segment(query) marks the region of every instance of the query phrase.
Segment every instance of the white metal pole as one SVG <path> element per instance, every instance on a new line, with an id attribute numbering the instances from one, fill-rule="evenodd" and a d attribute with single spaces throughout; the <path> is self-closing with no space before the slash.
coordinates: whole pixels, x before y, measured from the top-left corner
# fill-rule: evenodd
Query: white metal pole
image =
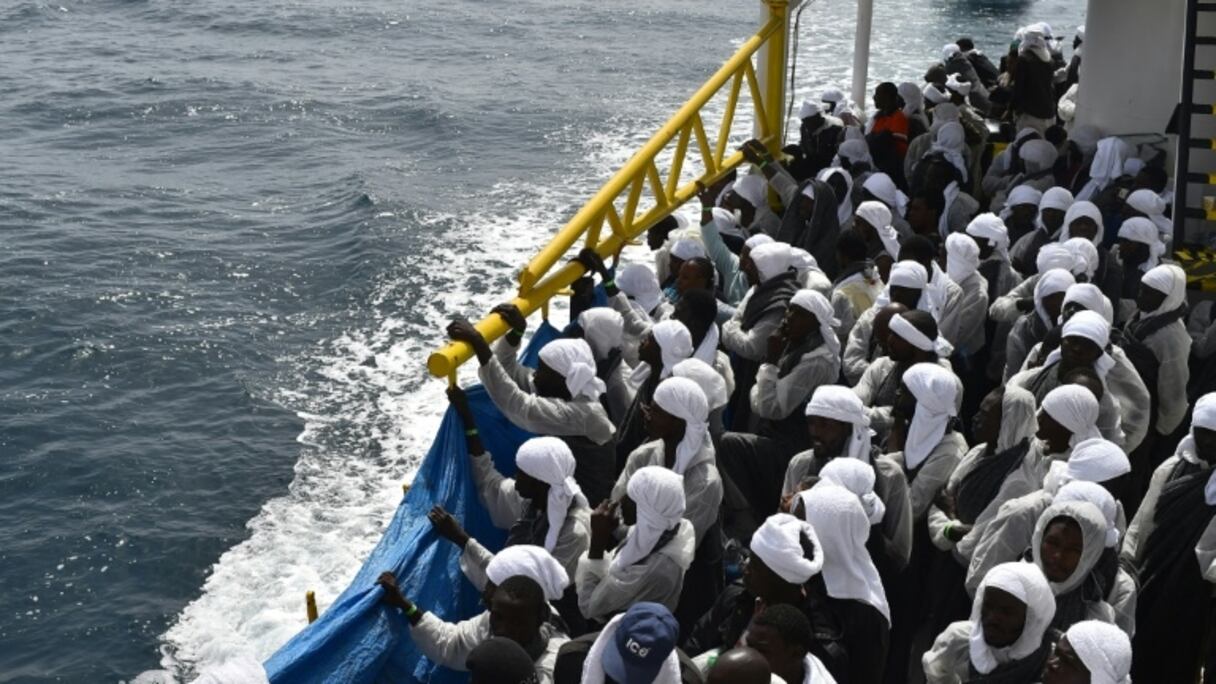
<path id="1" fill-rule="evenodd" d="M 861 112 L 866 111 L 868 103 L 867 83 L 873 9 L 873 0 L 858 0 L 854 51 L 853 70 L 852 97 L 854 105 Z"/>

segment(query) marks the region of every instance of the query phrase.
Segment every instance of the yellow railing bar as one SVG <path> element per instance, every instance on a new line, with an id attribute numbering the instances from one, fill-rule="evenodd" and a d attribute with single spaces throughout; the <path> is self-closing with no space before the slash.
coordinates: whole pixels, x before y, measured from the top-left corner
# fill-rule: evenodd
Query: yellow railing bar
<path id="1" fill-rule="evenodd" d="M 741 88 L 744 72 L 740 71 L 736 73 L 731 83 L 731 87 L 718 137 L 714 160 L 720 163 L 725 154 L 726 147 L 733 122 L 736 107 Z"/>
<path id="2" fill-rule="evenodd" d="M 762 142 L 772 150 L 780 146 L 781 122 L 769 122 L 767 112 L 781 111 L 781 102 L 775 101 L 766 108 L 751 59 L 769 40 L 771 52 L 784 56 L 786 24 L 785 0 L 767 0 L 771 18 L 724 63 L 630 160 L 586 203 L 520 273 L 520 294 L 511 301 L 526 316 L 541 308 L 547 316 L 549 299 L 584 275 L 583 265 L 570 262 L 550 272 L 580 238 L 590 231 L 587 242 L 604 258 L 616 253 L 624 244 L 697 194 L 696 183 L 678 184 L 690 134 L 695 134 L 705 170 L 701 180 L 710 185 L 744 161 L 737 151 L 724 160 L 711 148 L 699 110 L 732 78 L 736 80 L 728 103 L 732 120 L 742 79 L 748 80 Z M 465 343 L 452 342 L 430 356 L 427 369 L 438 378 L 448 376 L 473 353 Z M 669 182 L 665 188 L 654 160 L 678 134 L 680 138 Z M 498 315 L 490 315 L 475 325 L 489 342 L 508 332 L 505 321 Z M 655 193 L 655 205 L 639 217 L 635 216 L 643 187 L 649 179 Z M 629 188 L 623 220 L 614 203 L 625 189 Z M 605 220 L 611 228 L 611 235 L 594 246 Z M 719 140 L 728 139 L 729 131 L 719 133 Z M 767 60 L 781 62 L 777 70 L 784 71 L 784 60 Z M 770 74 L 773 68 L 770 64 L 765 73 Z"/>

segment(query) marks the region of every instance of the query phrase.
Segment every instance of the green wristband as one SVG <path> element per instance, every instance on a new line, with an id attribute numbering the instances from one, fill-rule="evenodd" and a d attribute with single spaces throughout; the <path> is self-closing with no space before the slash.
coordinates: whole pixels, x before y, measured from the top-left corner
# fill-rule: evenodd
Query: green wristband
<path id="1" fill-rule="evenodd" d="M 409 610 L 405 612 L 406 618 L 412 618 L 418 614 L 418 608 L 416 604 L 411 604 Z"/>
<path id="2" fill-rule="evenodd" d="M 613 287 L 615 287 L 615 281 L 613 280 L 607 280 L 602 282 L 602 286 L 606 288 Z"/>
<path id="3" fill-rule="evenodd" d="M 477 428 L 466 429 L 465 434 L 469 437 L 478 436 L 479 432 Z"/>

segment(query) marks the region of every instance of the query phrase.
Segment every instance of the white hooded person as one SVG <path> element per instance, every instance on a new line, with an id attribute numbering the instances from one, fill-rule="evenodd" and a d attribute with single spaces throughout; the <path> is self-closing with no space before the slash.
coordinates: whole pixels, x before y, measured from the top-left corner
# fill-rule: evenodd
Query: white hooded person
<path id="1" fill-rule="evenodd" d="M 902 376 L 910 367 L 918 363 L 933 363 L 952 373 L 950 358 L 954 348 L 942 336 L 932 316 L 923 311 L 915 310 L 892 315 L 888 322 L 888 334 L 884 344 L 887 353 L 873 360 L 853 389 L 866 407 L 871 427 L 881 438 L 885 438 L 891 428 L 893 409 Z M 958 397 L 962 395 L 962 383 L 958 381 Z"/>
<path id="2" fill-rule="evenodd" d="M 932 647 L 921 659 L 927 684 L 962 684 L 966 682 L 1034 682 L 1042 672 L 1050 654 L 1054 639 L 1049 629 L 1055 613 L 1055 602 L 1047 579 L 1039 568 L 1030 563 L 1012 562 L 993 567 L 984 578 L 974 599 L 969 620 L 952 623 L 936 639 Z"/>
<path id="3" fill-rule="evenodd" d="M 605 384 L 604 401 L 610 418 L 618 428 L 633 399 L 635 389 L 628 380 L 631 368 L 624 358 L 624 318 L 616 311 L 607 307 L 594 307 L 579 313 L 578 325 L 583 337 L 591 348 L 596 362 L 597 375 Z"/>
<path id="4" fill-rule="evenodd" d="M 931 504 L 944 487 L 950 475 L 967 449 L 965 440 L 954 427 L 958 409 L 959 380 L 953 373 L 934 363 L 917 363 L 904 372 L 893 410 L 894 423 L 888 443 L 888 457 L 901 466 L 909 480 L 910 505 L 914 523 L 925 520 Z"/>
<path id="5" fill-rule="evenodd" d="M 919 309 L 933 314 L 935 308 L 929 290 L 929 274 L 922 264 L 910 260 L 901 260 L 892 265 L 886 286 L 872 307 L 860 316 L 850 332 L 842 360 L 843 374 L 848 383 L 856 384 L 877 354 L 877 347 L 872 340 L 876 317 L 888 304 L 895 303 L 901 304 L 909 309 Z"/>
<path id="6" fill-rule="evenodd" d="M 979 353 L 986 346 L 985 327 L 987 319 L 989 285 L 983 275 L 978 271 L 981 262 L 980 249 L 976 241 L 969 235 L 961 233 L 952 233 L 946 237 L 947 260 L 946 265 L 947 277 L 961 288 L 962 294 L 954 310 L 954 317 L 957 322 L 957 329 L 953 343 L 956 351 L 968 357 Z"/>
<path id="7" fill-rule="evenodd" d="M 692 357 L 695 349 L 692 336 L 687 326 L 680 321 L 673 318 L 654 324 L 639 346 L 639 362 L 630 375 L 628 381 L 635 391 L 633 400 L 626 412 L 617 431 L 615 449 L 617 462 L 622 463 L 636 449 L 649 439 L 646 424 L 646 408 L 652 401 L 658 385 L 672 374 L 675 364 Z"/>
<path id="8" fill-rule="evenodd" d="M 1132 643 L 1127 634 L 1115 626 L 1098 620 L 1086 620 L 1074 624 L 1060 637 L 1043 673 L 1042 684 L 1068 684 L 1072 682 L 1087 681 L 1093 684 L 1132 684 L 1130 675 L 1133 657 Z"/>
<path id="9" fill-rule="evenodd" d="M 535 372 L 522 367 L 516 356 L 527 319 L 514 306 L 507 305 L 495 308 L 511 329 L 493 350 L 479 330 L 467 321 L 456 320 L 448 326 L 449 337 L 472 347 L 480 365 L 478 376 L 494 404 L 511 423 L 529 432 L 563 438 L 571 448 L 576 464 L 575 478 L 590 503 L 596 503 L 606 496 L 612 484 L 614 450 L 611 441 L 617 430 L 600 399 L 606 390 L 605 382 L 598 378 L 594 354 L 586 341 L 579 339 L 559 339 L 551 341 L 541 349 Z M 466 422 L 466 429 L 475 429 L 475 425 Z"/>
<path id="10" fill-rule="evenodd" d="M 680 598 L 685 573 L 692 564 L 696 543 L 693 525 L 684 517 L 685 505 L 683 478 L 670 469 L 660 466 L 648 466 L 634 472 L 630 478 L 624 496 L 617 500 L 605 502 L 593 512 L 591 543 L 588 553 L 580 559 L 575 578 L 580 611 L 587 619 L 602 621 L 640 601 L 653 601 L 674 611 Z M 624 540 L 610 551 L 620 522 L 628 526 Z"/>
<path id="11" fill-rule="evenodd" d="M 1188 407 L 1187 395 L 1184 391 L 1190 379 L 1189 363 L 1192 340 L 1186 329 L 1186 273 L 1178 265 L 1168 264 L 1154 267 L 1143 274 L 1137 300 L 1139 312 L 1127 323 L 1124 331 L 1126 336 L 1141 343 L 1151 351 L 1157 362 L 1155 382 L 1149 389 L 1156 411 L 1150 422 L 1157 437 L 1163 439 L 1177 428 L 1185 417 Z M 1152 378 L 1144 378 L 1147 384 Z"/>
<path id="12" fill-rule="evenodd" d="M 1087 501 L 1055 502 L 1042 513 L 1036 525 L 1030 549 L 1032 558 L 1047 578 L 1056 599 L 1056 611 L 1051 626 L 1062 631 L 1083 620 L 1094 619 L 1115 624 L 1115 610 L 1104 600 L 1118 570 L 1117 553 L 1104 553 L 1107 526 L 1099 507 Z"/>

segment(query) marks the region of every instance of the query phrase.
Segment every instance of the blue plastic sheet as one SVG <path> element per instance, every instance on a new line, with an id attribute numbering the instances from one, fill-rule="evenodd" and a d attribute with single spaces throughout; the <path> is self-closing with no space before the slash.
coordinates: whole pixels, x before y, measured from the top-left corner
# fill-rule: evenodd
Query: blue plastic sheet
<path id="1" fill-rule="evenodd" d="M 500 548 L 506 534 L 493 526 L 473 487 L 463 425 L 449 408 L 430 449 L 384 535 L 350 585 L 318 619 L 294 637 L 264 664 L 272 684 L 294 684 L 332 682 L 367 683 L 387 682 L 449 684 L 466 682 L 469 675 L 435 666 L 422 656 L 410 640 L 407 622 L 399 612 L 380 603 L 381 590 L 374 582 L 384 570 L 395 572 L 404 593 L 419 606 L 450 622 L 465 619 L 480 613 L 479 595 L 458 569 L 458 547 L 439 537 L 425 515 L 438 503 L 463 522 L 468 533 L 492 550 Z M 466 390 L 483 442 L 501 473 L 512 474 L 516 449 L 532 435 L 510 424 L 495 407 L 481 386 Z M 522 356 L 522 362 L 534 368 L 540 348 L 561 333 L 545 322 L 536 332 Z"/>

